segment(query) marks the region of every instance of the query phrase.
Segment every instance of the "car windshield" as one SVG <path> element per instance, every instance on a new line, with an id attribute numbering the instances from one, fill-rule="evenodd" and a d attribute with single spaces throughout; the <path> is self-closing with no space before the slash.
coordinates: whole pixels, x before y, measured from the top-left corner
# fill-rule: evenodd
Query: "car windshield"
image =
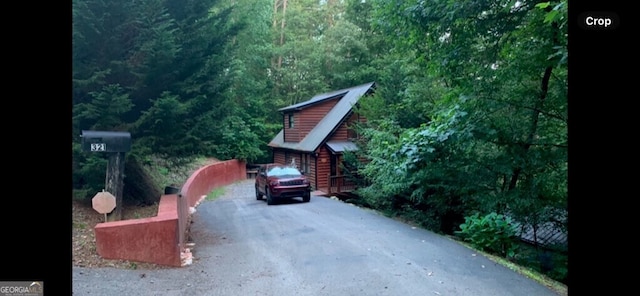
<path id="1" fill-rule="evenodd" d="M 291 167 L 273 167 L 268 170 L 267 175 L 268 176 L 272 176 L 288 178 L 297 177 L 301 176 L 301 175 L 300 171 L 295 168 Z"/>

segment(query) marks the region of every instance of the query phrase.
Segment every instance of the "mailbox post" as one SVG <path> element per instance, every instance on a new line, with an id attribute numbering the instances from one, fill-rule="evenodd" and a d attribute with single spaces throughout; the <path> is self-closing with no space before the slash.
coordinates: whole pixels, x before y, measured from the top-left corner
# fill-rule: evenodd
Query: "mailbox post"
<path id="1" fill-rule="evenodd" d="M 102 131 L 85 131 L 81 134 L 83 150 L 90 152 L 109 153 L 108 164 L 106 172 L 105 190 L 115 196 L 116 200 L 116 207 L 108 216 L 108 221 L 117 221 L 122 220 L 122 208 L 124 168 L 124 153 L 129 151 L 131 147 L 131 140 L 130 133 L 126 132 Z"/>

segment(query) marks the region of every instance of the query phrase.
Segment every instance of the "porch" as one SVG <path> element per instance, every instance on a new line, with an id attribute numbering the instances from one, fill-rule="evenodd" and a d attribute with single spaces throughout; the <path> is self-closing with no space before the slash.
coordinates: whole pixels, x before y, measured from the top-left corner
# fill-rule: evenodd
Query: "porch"
<path id="1" fill-rule="evenodd" d="M 327 194 L 331 195 L 332 194 L 350 193 L 356 189 L 356 184 L 352 181 L 348 179 L 345 175 L 328 175 L 328 181 L 329 185 L 326 189 Z"/>

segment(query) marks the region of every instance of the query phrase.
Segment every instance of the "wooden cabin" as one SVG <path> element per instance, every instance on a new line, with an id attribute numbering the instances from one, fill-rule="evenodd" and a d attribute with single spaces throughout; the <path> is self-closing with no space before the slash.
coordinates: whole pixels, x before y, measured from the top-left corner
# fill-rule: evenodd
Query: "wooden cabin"
<path id="1" fill-rule="evenodd" d="M 283 126 L 281 130 L 268 145 L 272 150 L 273 163 L 295 164 L 304 174 L 308 176 L 313 188 L 328 194 L 348 192 L 355 188 L 354 184 L 345 179 L 341 171 L 343 152 L 358 149 L 354 141 L 357 136 L 351 126 L 354 121 L 365 122 L 366 118 L 354 113 L 353 107 L 357 104 L 360 99 L 374 93 L 375 83 L 371 82 L 357 86 L 316 95 L 307 101 L 282 108 L 278 110 L 283 116 L 282 122 Z"/>

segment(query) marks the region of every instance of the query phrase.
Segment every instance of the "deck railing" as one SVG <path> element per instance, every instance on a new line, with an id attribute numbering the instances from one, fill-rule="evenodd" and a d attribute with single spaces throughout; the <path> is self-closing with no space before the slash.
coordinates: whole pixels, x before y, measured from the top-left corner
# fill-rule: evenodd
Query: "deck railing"
<path id="1" fill-rule="evenodd" d="M 352 181 L 348 179 L 345 175 L 337 175 L 333 176 L 329 175 L 328 177 L 329 183 L 328 194 L 335 193 L 341 193 L 350 192 L 354 190 L 356 188 L 356 184 Z"/>

